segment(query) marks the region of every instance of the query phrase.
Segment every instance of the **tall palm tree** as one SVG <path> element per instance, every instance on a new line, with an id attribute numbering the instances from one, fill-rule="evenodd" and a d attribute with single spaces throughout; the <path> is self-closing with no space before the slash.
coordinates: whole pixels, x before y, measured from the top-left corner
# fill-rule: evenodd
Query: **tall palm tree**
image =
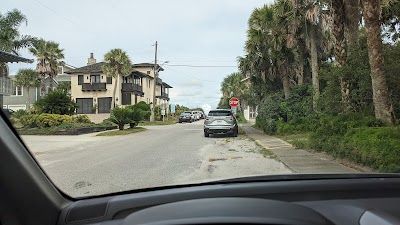
<path id="1" fill-rule="evenodd" d="M 36 67 L 36 71 L 40 74 L 41 82 L 41 93 L 43 96 L 46 92 L 45 79 L 50 77 L 50 82 L 49 86 L 51 91 L 53 88 L 53 80 L 57 73 L 60 62 L 64 57 L 63 53 L 63 49 L 60 49 L 59 44 L 55 42 L 51 41 L 47 41 L 40 39 L 33 42 L 33 46 L 29 50 L 36 58 L 37 63 Z"/>
<path id="2" fill-rule="evenodd" d="M 20 86 L 24 88 L 26 88 L 27 100 L 26 105 L 27 103 L 27 109 L 29 109 L 31 104 L 30 99 L 30 89 L 34 87 L 38 87 L 40 86 L 40 82 L 39 75 L 35 70 L 29 69 L 22 69 L 17 72 L 15 81 L 15 85 Z"/>
<path id="3" fill-rule="evenodd" d="M 117 85 L 120 81 L 119 80 L 120 76 L 126 76 L 131 74 L 132 70 L 132 64 L 126 52 L 121 49 L 113 49 L 104 55 L 104 64 L 102 67 L 103 73 L 107 75 L 106 76 L 115 78 L 117 80 L 114 83 L 113 93 L 111 107 L 113 110 L 116 105 L 115 102 L 115 98 L 117 89 Z"/>
<path id="4" fill-rule="evenodd" d="M 22 48 L 28 47 L 32 45 L 32 42 L 36 39 L 28 35 L 21 35 L 18 29 L 20 25 L 27 22 L 26 17 L 18 10 L 15 9 L 9 12 L 4 15 L 0 13 L 0 49 L 7 52 L 11 52 L 18 55 L 18 51 Z"/>
<path id="5" fill-rule="evenodd" d="M 371 70 L 370 74 L 372 82 L 373 100 L 375 113 L 375 117 L 384 121 L 390 124 L 395 124 L 395 117 L 391 101 L 389 95 L 388 87 L 384 73 L 383 66 L 383 55 L 381 33 L 381 0 L 364 0 L 363 3 L 363 13 L 367 35 L 367 41 L 369 56 L 369 62 Z"/>

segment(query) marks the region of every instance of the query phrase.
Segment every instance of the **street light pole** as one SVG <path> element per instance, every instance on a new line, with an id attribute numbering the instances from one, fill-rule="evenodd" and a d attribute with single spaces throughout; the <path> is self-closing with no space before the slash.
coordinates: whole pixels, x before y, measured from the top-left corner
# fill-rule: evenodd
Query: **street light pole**
<path id="1" fill-rule="evenodd" d="M 154 72 L 154 76 L 153 93 L 153 97 L 151 111 L 150 121 L 155 121 L 155 116 L 156 98 L 156 92 L 157 82 L 158 74 L 157 59 L 158 43 L 156 40 L 155 45 L 155 52 L 154 69 L 153 67 Z"/>

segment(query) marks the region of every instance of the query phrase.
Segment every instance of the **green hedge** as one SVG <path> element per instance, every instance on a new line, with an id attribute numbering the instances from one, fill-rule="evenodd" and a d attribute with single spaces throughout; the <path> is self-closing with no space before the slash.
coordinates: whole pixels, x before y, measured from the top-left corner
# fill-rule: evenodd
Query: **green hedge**
<path id="1" fill-rule="evenodd" d="M 342 146 L 346 153 L 345 157 L 350 158 L 355 161 L 371 167 L 383 172 L 400 172 L 400 127 L 376 127 L 372 128 L 361 128 L 353 129 L 346 133 L 344 137 Z"/>
<path id="2" fill-rule="evenodd" d="M 48 114 L 45 113 L 41 114 L 31 114 L 25 115 L 20 117 L 19 120 L 22 126 L 26 128 L 32 128 L 36 127 L 40 128 L 49 127 L 55 127 L 64 124 L 82 123 L 89 124 L 91 123 L 89 119 L 86 115 L 72 116 L 66 115 L 52 114 Z"/>

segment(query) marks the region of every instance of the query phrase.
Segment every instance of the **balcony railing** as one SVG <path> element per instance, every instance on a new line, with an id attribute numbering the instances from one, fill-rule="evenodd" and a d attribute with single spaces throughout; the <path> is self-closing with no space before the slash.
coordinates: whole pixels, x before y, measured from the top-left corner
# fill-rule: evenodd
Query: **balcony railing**
<path id="1" fill-rule="evenodd" d="M 122 83 L 122 91 L 129 92 L 143 92 L 143 90 L 142 86 L 138 84 L 128 83 Z"/>
<path id="2" fill-rule="evenodd" d="M 13 90 L 13 83 L 11 79 L 7 77 L 0 77 L 0 94 L 5 95 L 11 95 Z"/>
<path id="3" fill-rule="evenodd" d="M 155 97 L 165 99 L 169 100 L 169 97 L 168 93 L 163 92 L 163 93 L 160 94 L 162 95 L 158 95 Z"/>
<path id="4" fill-rule="evenodd" d="M 82 86 L 82 91 L 103 91 L 107 90 L 106 87 L 106 83 L 83 83 Z"/>

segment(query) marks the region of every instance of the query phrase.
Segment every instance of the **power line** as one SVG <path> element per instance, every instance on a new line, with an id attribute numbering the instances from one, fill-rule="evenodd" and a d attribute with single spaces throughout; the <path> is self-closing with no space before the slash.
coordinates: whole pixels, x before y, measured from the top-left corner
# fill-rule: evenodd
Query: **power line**
<path id="1" fill-rule="evenodd" d="M 56 15 L 61 17 L 67 21 L 74 25 L 78 25 L 78 24 L 69 18 L 64 16 L 55 10 L 49 7 L 38 0 L 35 0 L 33 1 L 45 8 L 52 12 Z"/>
<path id="2" fill-rule="evenodd" d="M 168 66 L 175 67 L 183 67 L 200 68 L 233 68 L 238 66 L 226 65 L 197 65 L 181 64 L 166 64 L 163 66 L 168 67 Z"/>

